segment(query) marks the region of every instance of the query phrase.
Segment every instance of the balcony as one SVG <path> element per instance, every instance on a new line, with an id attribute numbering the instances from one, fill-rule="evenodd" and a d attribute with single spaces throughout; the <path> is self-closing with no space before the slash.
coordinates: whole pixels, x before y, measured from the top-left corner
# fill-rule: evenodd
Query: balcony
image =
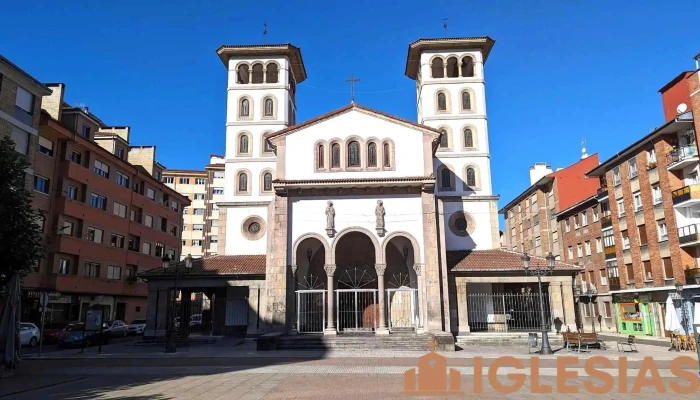
<path id="1" fill-rule="evenodd" d="M 608 285 L 610 290 L 613 291 L 619 290 L 621 289 L 619 277 L 608 277 Z"/>
<path id="2" fill-rule="evenodd" d="M 608 199 L 608 189 L 606 188 L 602 188 L 602 187 L 597 190 L 597 199 L 600 201 L 605 200 L 607 197 Z"/>
<path id="3" fill-rule="evenodd" d="M 575 295 L 580 296 L 591 296 L 596 294 L 597 293 L 597 289 L 594 283 L 589 283 L 586 281 L 582 281 L 581 284 L 576 284 L 574 285 L 574 289 Z"/>
<path id="4" fill-rule="evenodd" d="M 700 224 L 694 224 L 678 228 L 679 243 L 681 248 L 682 247 L 694 246 L 700 243 L 700 236 L 698 233 L 698 231 Z"/>
<path id="5" fill-rule="evenodd" d="M 690 269 L 686 269 L 684 272 L 685 277 L 686 281 L 686 284 L 700 284 L 700 268 L 694 268 Z"/>
<path id="6" fill-rule="evenodd" d="M 611 245 L 613 246 L 608 246 L 604 247 L 604 252 L 606 259 L 613 258 L 617 257 L 616 256 L 616 249 L 615 245 Z"/>
<path id="7" fill-rule="evenodd" d="M 667 166 L 668 170 L 679 170 L 685 167 L 698 162 L 698 152 L 696 147 L 693 143 L 693 145 L 683 146 L 678 149 L 673 151 L 667 155 Z"/>
<path id="8" fill-rule="evenodd" d="M 672 191 L 672 199 L 674 207 L 686 207 L 694 205 L 700 203 L 700 184 L 692 184 L 676 190 Z"/>
<path id="9" fill-rule="evenodd" d="M 601 225 L 603 229 L 610 227 L 612 227 L 612 217 L 610 216 L 605 216 L 601 218 Z"/>

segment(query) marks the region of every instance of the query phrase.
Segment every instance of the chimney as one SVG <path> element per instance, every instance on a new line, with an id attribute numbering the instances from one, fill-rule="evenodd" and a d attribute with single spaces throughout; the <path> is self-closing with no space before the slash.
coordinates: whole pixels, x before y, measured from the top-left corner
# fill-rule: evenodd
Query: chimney
<path id="1" fill-rule="evenodd" d="M 46 111 L 51 117 L 59 121 L 61 120 L 63 100 L 64 100 L 65 84 L 61 83 L 47 83 L 46 86 L 52 90 L 51 95 L 43 97 L 41 104 L 42 109 Z"/>
<path id="2" fill-rule="evenodd" d="M 553 172 L 550 166 L 549 166 L 544 162 L 538 162 L 533 164 L 533 165 L 530 169 L 530 185 L 532 185 L 547 175 Z"/>

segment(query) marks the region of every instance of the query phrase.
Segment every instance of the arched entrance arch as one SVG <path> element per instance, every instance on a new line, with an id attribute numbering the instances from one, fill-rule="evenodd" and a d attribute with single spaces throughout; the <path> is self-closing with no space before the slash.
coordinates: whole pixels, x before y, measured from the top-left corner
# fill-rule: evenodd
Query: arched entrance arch
<path id="1" fill-rule="evenodd" d="M 325 270 L 330 253 L 327 241 L 320 235 L 313 233 L 308 233 L 298 238 L 295 242 L 292 249 L 292 265 L 294 289 L 294 300 L 296 319 L 296 328 L 299 333 L 318 333 L 323 332 L 326 326 L 326 285 L 329 280 Z"/>
<path id="2" fill-rule="evenodd" d="M 420 266 L 416 267 L 421 259 L 419 243 L 412 235 L 406 232 L 394 232 L 383 240 L 382 247 L 383 255 L 386 265 L 385 280 L 386 278 L 387 319 L 390 330 L 416 330 L 421 324 L 420 312 L 421 306 L 419 284 L 421 271 Z"/>
<path id="3" fill-rule="evenodd" d="M 355 233 L 361 233 L 372 242 L 374 253 L 374 263 L 379 264 L 383 263 L 382 252 L 379 243 L 373 233 L 366 229 L 361 227 L 348 227 L 339 232 L 336 236 L 331 245 L 331 260 L 337 264 L 338 263 L 337 254 L 338 245 L 341 241 L 342 238 L 348 235 L 357 237 L 360 235 L 352 235 Z"/>

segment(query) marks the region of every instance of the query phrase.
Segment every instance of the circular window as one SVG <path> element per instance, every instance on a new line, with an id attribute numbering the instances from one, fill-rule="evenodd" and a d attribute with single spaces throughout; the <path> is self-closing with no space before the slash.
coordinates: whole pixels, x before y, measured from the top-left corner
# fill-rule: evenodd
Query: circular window
<path id="1" fill-rule="evenodd" d="M 257 240 L 263 237 L 265 233 L 265 221 L 259 216 L 250 216 L 244 220 L 241 226 L 241 232 L 243 236 L 249 240 Z"/>
<path id="2" fill-rule="evenodd" d="M 462 211 L 455 211 L 451 216 L 449 220 L 449 228 L 452 233 L 458 236 L 467 236 L 473 233 L 475 229 L 475 221 L 471 215 Z"/>

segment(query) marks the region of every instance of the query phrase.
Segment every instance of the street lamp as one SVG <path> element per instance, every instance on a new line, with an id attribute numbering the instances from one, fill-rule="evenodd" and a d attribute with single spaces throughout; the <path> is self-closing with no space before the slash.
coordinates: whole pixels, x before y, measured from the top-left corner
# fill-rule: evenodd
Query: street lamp
<path id="1" fill-rule="evenodd" d="M 683 297 L 683 283 L 679 281 L 675 282 L 675 287 L 680 299 L 681 311 L 681 321 L 682 327 L 685 332 L 687 339 L 690 340 L 691 333 L 687 325 L 688 319 L 686 314 L 686 310 Z"/>
<path id="2" fill-rule="evenodd" d="M 165 353 L 177 353 L 175 333 L 176 328 L 175 325 L 176 321 L 175 312 L 175 305 L 178 293 L 178 289 L 179 267 L 177 262 L 175 265 L 175 270 L 174 291 L 171 302 L 170 301 L 169 323 L 166 340 L 166 344 Z M 190 270 L 192 267 L 192 256 L 189 254 L 184 260 L 186 270 Z M 167 255 L 162 258 L 163 264 L 163 268 L 166 268 L 170 266 L 170 257 Z"/>
<path id="3" fill-rule="evenodd" d="M 541 318 L 542 344 L 539 353 L 541 355 L 549 355 L 553 354 L 548 337 L 548 328 L 546 322 L 544 308 L 544 302 L 542 288 L 541 277 L 550 273 L 553 271 L 555 263 L 555 259 L 551 252 L 546 256 L 547 266 L 544 268 L 538 264 L 534 269 L 530 269 L 530 262 L 531 258 L 524 252 L 521 258 L 526 274 L 537 276 L 538 280 L 539 297 Z"/>

